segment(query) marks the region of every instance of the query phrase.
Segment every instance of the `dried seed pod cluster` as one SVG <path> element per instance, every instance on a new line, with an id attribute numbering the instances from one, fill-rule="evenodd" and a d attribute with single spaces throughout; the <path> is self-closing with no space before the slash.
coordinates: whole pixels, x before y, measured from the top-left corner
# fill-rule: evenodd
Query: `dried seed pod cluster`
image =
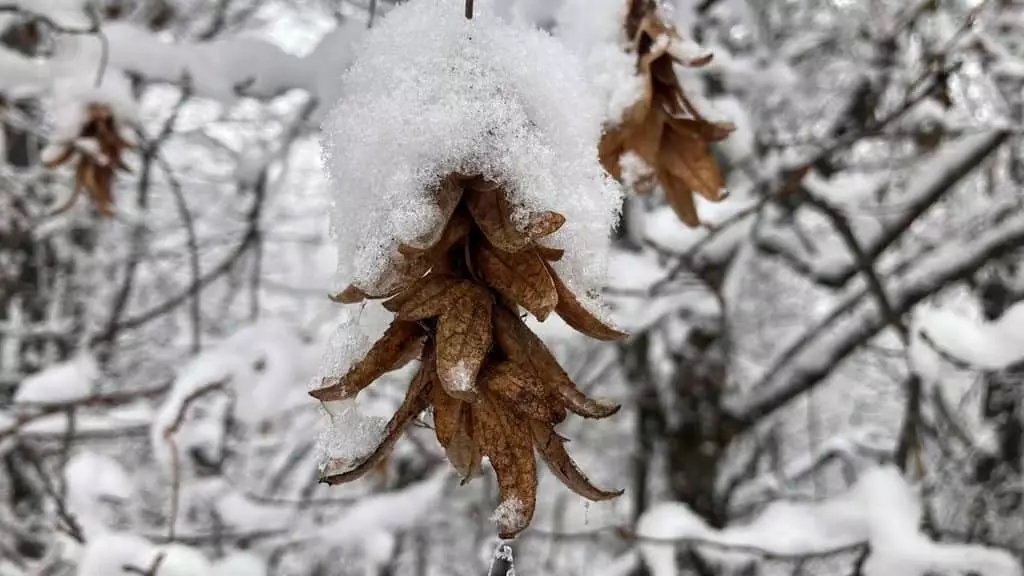
<path id="1" fill-rule="evenodd" d="M 502 538 L 513 537 L 529 525 L 536 504 L 537 478 L 534 449 L 564 484 L 588 500 L 606 500 L 621 494 L 596 488 L 570 459 L 555 426 L 566 418 L 567 411 L 588 418 L 606 418 L 620 409 L 608 400 L 589 398 L 574 384 L 542 341 L 525 326 L 519 312 L 521 307 L 542 321 L 554 312 L 577 330 L 599 340 L 615 340 L 625 336 L 590 313 L 564 284 L 551 265 L 563 256 L 563 251 L 545 246 L 540 241 L 559 230 L 566 220 L 556 212 L 533 213 L 524 221 L 517 221 L 504 188 L 482 177 L 453 174 L 440 181 L 435 194 L 445 225 L 413 244 L 402 244 L 390 272 L 373 293 L 351 286 L 333 298 L 347 304 L 368 298 L 385 299 L 382 305 L 395 314 L 393 323 L 369 351 L 342 376 L 324 378 L 322 387 L 310 393 L 323 402 L 351 399 L 382 375 L 418 358 L 421 363 L 402 404 L 387 425 L 384 437 L 373 453 L 358 462 L 334 462 L 327 465 L 323 481 L 334 484 L 359 479 L 387 456 L 407 424 L 431 406 L 437 437 L 453 466 L 466 481 L 481 473 L 482 457 L 487 456 L 495 471 L 503 499 L 496 518 Z"/>
<path id="2" fill-rule="evenodd" d="M 113 186 L 116 171 L 130 172 L 122 157 L 124 152 L 135 147 L 122 136 L 118 128 L 118 122 L 110 107 L 99 104 L 93 104 L 88 107 L 86 119 L 76 139 L 59 143 L 43 164 L 50 169 L 75 161 L 75 190 L 65 205 L 59 208 L 58 212 L 69 209 L 84 189 L 100 213 L 105 216 L 113 216 Z"/>
<path id="3" fill-rule="evenodd" d="M 637 56 L 637 73 L 642 77 L 642 97 L 626 111 L 620 124 L 609 126 L 600 144 L 600 159 L 606 170 L 617 179 L 631 185 L 639 193 L 649 193 L 656 183 L 660 184 L 670 205 L 685 224 L 694 227 L 700 224 L 693 196 L 694 192 L 714 202 L 723 199 L 724 178 L 709 149 L 709 143 L 727 138 L 734 128 L 732 124 L 711 122 L 704 118 L 688 98 L 673 68 L 674 64 L 697 68 L 710 63 L 711 55 L 681 38 L 676 29 L 660 17 L 654 0 L 627 0 L 629 4 L 624 27 L 629 43 L 629 51 Z"/>

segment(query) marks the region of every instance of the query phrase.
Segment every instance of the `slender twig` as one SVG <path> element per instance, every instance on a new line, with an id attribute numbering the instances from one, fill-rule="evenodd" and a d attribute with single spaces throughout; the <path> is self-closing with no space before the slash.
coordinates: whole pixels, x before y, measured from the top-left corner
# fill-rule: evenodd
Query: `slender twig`
<path id="1" fill-rule="evenodd" d="M 465 17 L 468 19 L 472 19 L 474 14 L 474 0 L 466 0 L 465 9 Z"/>
<path id="2" fill-rule="evenodd" d="M 175 175 L 167 160 L 160 156 L 157 160 L 167 179 L 178 211 L 186 231 L 186 238 L 189 255 L 191 277 L 190 284 L 196 284 L 200 281 L 201 273 L 198 242 L 193 218 L 184 195 L 181 184 Z M 191 312 L 192 320 L 191 349 L 193 353 L 197 353 L 201 348 L 202 323 L 201 318 L 201 291 L 197 291 L 191 295 Z"/>
<path id="3" fill-rule="evenodd" d="M 66 499 L 59 494 L 36 454 L 30 450 L 25 449 L 21 453 L 32 467 L 42 484 L 44 491 L 53 501 L 56 506 L 56 513 L 65 526 L 67 534 L 80 543 L 86 542 L 82 527 L 72 512 L 68 509 Z"/>

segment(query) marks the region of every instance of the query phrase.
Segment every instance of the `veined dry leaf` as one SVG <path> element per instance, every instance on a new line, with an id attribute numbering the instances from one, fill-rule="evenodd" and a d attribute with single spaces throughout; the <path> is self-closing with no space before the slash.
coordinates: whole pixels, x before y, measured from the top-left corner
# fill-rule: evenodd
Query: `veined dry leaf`
<path id="1" fill-rule="evenodd" d="M 675 177 L 663 169 L 658 169 L 659 180 L 662 182 L 665 195 L 667 201 L 679 219 L 688 226 L 695 227 L 700 226 L 700 221 L 691 187 L 686 181 Z"/>
<path id="2" fill-rule="evenodd" d="M 531 240 L 536 240 L 553 234 L 559 230 L 565 224 L 566 220 L 564 216 L 556 212 L 549 211 L 535 215 L 531 218 L 526 230 L 527 237 Z"/>
<path id="3" fill-rule="evenodd" d="M 514 253 L 509 253 L 481 242 L 475 254 L 478 271 L 490 286 L 506 297 L 516 302 L 542 321 L 554 310 L 558 302 L 558 296 L 547 266 L 534 250 L 524 250 Z"/>
<path id="4" fill-rule="evenodd" d="M 461 421 L 463 410 L 469 411 L 469 404 L 447 394 L 439 383 L 435 382 L 432 391 L 432 398 L 434 407 L 433 414 L 436 436 L 440 444 L 446 447 L 452 440 L 457 431 Z"/>
<path id="5" fill-rule="evenodd" d="M 310 395 L 321 401 L 336 401 L 353 397 L 382 375 L 394 369 L 397 365 L 408 353 L 408 347 L 412 341 L 419 340 L 424 334 L 423 329 L 416 322 L 394 321 L 364 357 L 349 369 L 347 373 L 340 378 L 325 378 L 323 387 L 311 391 Z"/>
<path id="6" fill-rule="evenodd" d="M 572 381 L 542 340 L 526 327 L 514 313 L 501 307 L 496 307 L 493 316 L 495 342 L 512 361 L 532 366 L 537 376 L 557 393 L 569 410 L 583 417 L 599 419 L 611 416 L 619 410 L 620 406 L 608 400 L 588 398 Z"/>
<path id="7" fill-rule="evenodd" d="M 473 436 L 473 415 L 467 403 L 466 408 L 460 412 L 460 418 L 454 435 L 445 447 L 446 457 L 460 476 L 463 484 L 482 474 L 482 452 L 480 444 Z"/>
<path id="8" fill-rule="evenodd" d="M 530 425 L 536 447 L 551 471 L 562 483 L 578 495 L 593 501 L 601 501 L 616 498 L 622 494 L 623 490 L 611 491 L 602 490 L 593 485 L 587 477 L 578 467 L 566 451 L 564 445 L 564 439 L 558 436 L 551 427 L 540 422 L 530 421 Z"/>
<path id="9" fill-rule="evenodd" d="M 598 340 L 607 341 L 621 340 L 629 335 L 617 330 L 606 324 L 584 308 L 577 298 L 564 284 L 553 269 L 548 265 L 550 276 L 554 282 L 558 298 L 558 304 L 555 310 L 564 321 L 576 330 Z"/>
<path id="10" fill-rule="evenodd" d="M 509 513 L 499 516 L 499 537 L 510 540 L 527 527 L 532 519 L 536 505 L 537 477 L 532 437 L 528 427 L 520 425 L 506 412 L 485 394 L 473 407 L 473 435 L 480 443 L 482 451 L 489 459 L 495 471 L 501 495 L 502 507 Z"/>
<path id="11" fill-rule="evenodd" d="M 668 117 L 668 126 L 677 133 L 681 135 L 693 135 L 707 142 L 726 140 L 735 129 L 735 125 L 727 122 L 715 123 L 686 118 L 676 118 Z"/>
<path id="12" fill-rule="evenodd" d="M 401 293 L 383 303 L 386 309 L 395 313 L 397 318 L 401 320 L 412 321 L 422 320 L 438 316 L 450 309 L 472 285 L 468 282 L 451 276 L 435 274 L 430 274 L 415 282 L 408 288 Z"/>
<path id="13" fill-rule="evenodd" d="M 466 205 L 473 218 L 484 235 L 491 244 L 507 252 L 514 253 L 521 250 L 530 244 L 531 239 L 517 230 L 511 218 L 512 209 L 506 200 L 502 189 L 487 192 L 472 190 L 466 196 Z"/>
<path id="14" fill-rule="evenodd" d="M 648 165 L 656 165 L 659 152 L 662 146 L 662 140 L 665 129 L 666 114 L 660 107 L 654 106 L 642 120 L 634 125 L 625 135 L 625 148 L 631 151 L 641 158 Z"/>
<path id="15" fill-rule="evenodd" d="M 342 292 L 335 294 L 330 294 L 329 299 L 337 303 L 346 304 L 358 303 L 364 301 L 367 297 L 366 293 L 354 285 L 348 285 Z"/>
<path id="16" fill-rule="evenodd" d="M 388 456 L 407 425 L 430 404 L 429 392 L 433 377 L 434 369 L 433 363 L 428 361 L 423 363 L 407 390 L 402 404 L 386 425 L 382 441 L 372 452 L 354 466 L 350 463 L 337 462 L 328 464 L 326 471 L 344 465 L 345 472 L 335 474 L 327 473 L 319 481 L 330 484 L 339 484 L 356 480 L 372 470 Z"/>
<path id="17" fill-rule="evenodd" d="M 529 366 L 512 361 L 508 361 L 483 368 L 480 375 L 480 384 L 489 393 L 504 400 L 511 409 L 528 418 L 551 424 L 561 423 L 565 417 L 565 409 L 557 396 L 552 393 L 538 377 Z"/>
<path id="18" fill-rule="evenodd" d="M 489 351 L 491 343 L 491 314 L 494 300 L 486 289 L 474 285 L 467 290 L 451 309 L 440 316 L 437 328 L 437 369 L 439 380 L 448 394 L 459 399 L 472 400 L 476 395 L 476 378 L 484 359 Z"/>

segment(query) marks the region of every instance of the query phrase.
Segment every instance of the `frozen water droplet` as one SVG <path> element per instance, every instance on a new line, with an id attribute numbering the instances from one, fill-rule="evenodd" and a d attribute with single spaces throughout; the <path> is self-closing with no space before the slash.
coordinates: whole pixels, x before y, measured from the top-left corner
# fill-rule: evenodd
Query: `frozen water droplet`
<path id="1" fill-rule="evenodd" d="M 488 574 L 491 576 L 515 576 L 515 565 L 513 549 L 510 545 L 504 542 L 500 542 L 494 552 L 491 565 Z"/>
<path id="2" fill-rule="evenodd" d="M 584 503 L 585 519 L 584 517 L 585 526 L 589 526 L 589 516 L 591 504 L 589 501 L 584 501 Z"/>

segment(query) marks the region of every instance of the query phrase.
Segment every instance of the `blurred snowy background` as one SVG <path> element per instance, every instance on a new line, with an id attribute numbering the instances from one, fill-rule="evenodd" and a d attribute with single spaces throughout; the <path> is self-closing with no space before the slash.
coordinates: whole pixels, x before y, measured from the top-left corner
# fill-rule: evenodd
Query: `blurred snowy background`
<path id="1" fill-rule="evenodd" d="M 617 501 L 589 505 L 543 472 L 537 518 L 512 546 L 520 576 L 863 574 L 874 576 L 945 574 L 1019 575 L 1024 548 L 1024 161 L 1024 2 L 1016 0 L 667 0 L 662 7 L 683 34 L 715 52 L 711 66 L 678 71 L 689 95 L 738 129 L 715 149 L 731 194 L 722 204 L 698 204 L 705 227 L 687 229 L 658 197 L 628 197 L 611 259 L 606 299 L 631 338 L 615 345 L 592 342 L 553 320 L 533 324 L 584 390 L 622 402 L 622 412 L 600 423 L 565 422 L 571 452 L 600 485 L 627 489 Z M 391 0 L 0 0 L 0 562 L 0 576 L 484 575 L 491 565 L 497 488 L 491 475 L 460 487 L 423 416 L 380 470 L 355 484 L 332 488 L 316 484 L 321 413 L 308 393 L 342 310 L 326 296 L 336 287 L 336 248 L 327 231 L 333 196 L 320 165 L 319 126 L 343 90 L 341 80 L 368 28 L 395 6 Z M 507 19 L 552 32 L 583 25 L 610 1 L 476 0 L 496 3 Z M 400 369 L 359 397 L 363 412 L 386 417 L 398 406 L 411 372 Z M 110 146 L 119 149 L 127 170 L 112 170 Z"/>

